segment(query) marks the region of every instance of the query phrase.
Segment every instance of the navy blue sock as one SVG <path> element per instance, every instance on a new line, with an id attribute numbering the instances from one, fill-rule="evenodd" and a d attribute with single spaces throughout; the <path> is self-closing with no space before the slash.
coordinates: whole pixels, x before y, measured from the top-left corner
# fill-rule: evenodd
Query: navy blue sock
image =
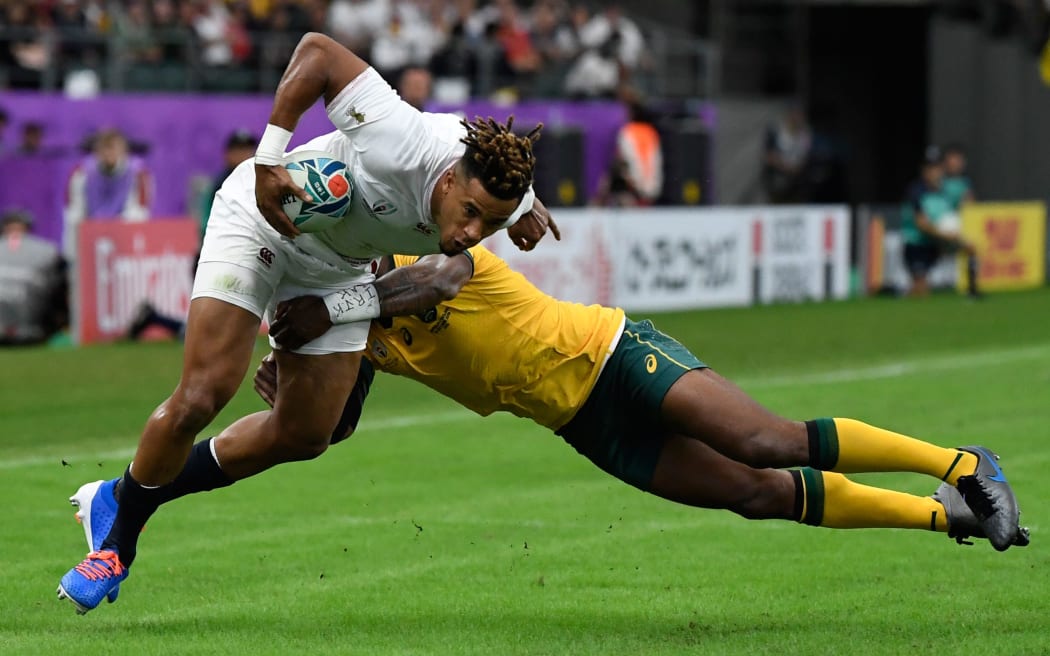
<path id="1" fill-rule="evenodd" d="M 194 445 L 183 469 L 172 483 L 156 488 L 144 488 L 131 477 L 129 468 L 117 487 L 118 513 L 112 529 L 103 544 L 103 548 L 116 550 L 120 555 L 122 563 L 127 567 L 135 559 L 138 536 L 146 522 L 161 504 L 189 494 L 230 486 L 234 481 L 224 474 L 211 453 L 211 437 Z"/>
<path id="2" fill-rule="evenodd" d="M 158 489 L 159 505 L 189 494 L 208 491 L 232 485 L 233 481 L 222 471 L 211 452 L 211 443 L 214 438 L 210 438 L 195 444 L 183 469 L 172 483 Z"/>
<path id="3" fill-rule="evenodd" d="M 160 504 L 156 501 L 160 488 L 143 488 L 131 475 L 129 465 L 119 483 L 120 495 L 116 517 L 109 533 L 101 545 L 101 549 L 116 551 L 125 567 L 130 567 L 136 556 L 138 537 L 146 522 Z"/>

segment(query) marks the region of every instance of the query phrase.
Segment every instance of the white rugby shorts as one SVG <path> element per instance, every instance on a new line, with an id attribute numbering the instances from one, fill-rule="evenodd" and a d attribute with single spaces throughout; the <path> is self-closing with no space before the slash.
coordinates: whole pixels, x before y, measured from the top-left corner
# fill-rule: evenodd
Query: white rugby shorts
<path id="1" fill-rule="evenodd" d="M 237 170 L 216 195 L 205 234 L 191 298 L 212 297 L 240 307 L 271 323 L 277 302 L 305 295 L 321 296 L 350 286 L 375 281 L 372 263 L 342 263 L 334 253 L 324 260 L 303 250 L 294 240 L 283 237 L 267 224 L 255 205 L 253 170 L 249 186 L 244 170 Z M 366 344 L 370 321 L 333 325 L 325 334 L 301 347 L 296 353 L 315 355 L 363 350 Z M 241 184 L 233 185 L 236 176 Z M 312 239 L 306 235 L 296 239 Z M 271 347 L 277 347 L 271 337 Z"/>

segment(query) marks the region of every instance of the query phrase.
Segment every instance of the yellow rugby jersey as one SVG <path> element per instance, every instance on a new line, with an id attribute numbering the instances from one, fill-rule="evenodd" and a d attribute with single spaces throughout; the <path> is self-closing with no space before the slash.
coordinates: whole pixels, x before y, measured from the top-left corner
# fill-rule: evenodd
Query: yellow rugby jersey
<path id="1" fill-rule="evenodd" d="M 540 291 L 493 253 L 479 245 L 469 249 L 474 258 L 474 275 L 457 296 L 421 316 L 397 317 L 387 330 L 374 321 L 369 334 L 368 356 L 379 370 L 416 379 L 484 417 L 500 409 L 532 420 L 551 429 L 558 429 L 569 421 L 592 390 L 611 344 L 623 329 L 624 311 L 617 309 L 559 301 Z M 407 266 L 419 258 L 395 255 L 396 266 Z"/>

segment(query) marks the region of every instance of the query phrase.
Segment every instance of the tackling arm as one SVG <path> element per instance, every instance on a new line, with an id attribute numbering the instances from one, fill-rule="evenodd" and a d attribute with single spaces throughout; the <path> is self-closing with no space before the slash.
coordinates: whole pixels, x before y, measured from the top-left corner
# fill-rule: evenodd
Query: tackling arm
<path id="1" fill-rule="evenodd" d="M 377 316 L 386 317 L 402 316 L 421 313 L 443 301 L 453 298 L 473 275 L 473 262 L 468 254 L 453 256 L 429 255 L 408 266 L 396 268 L 382 276 L 373 284 L 354 286 L 323 297 L 315 296 L 302 296 L 278 304 L 270 334 L 281 348 L 294 350 L 325 333 L 335 323 L 329 307 L 346 308 L 337 318 L 340 323 L 367 320 L 369 316 L 359 316 L 359 310 L 373 304 L 378 304 Z"/>
<path id="2" fill-rule="evenodd" d="M 423 257 L 411 265 L 394 269 L 377 280 L 375 286 L 380 302 L 380 317 L 406 316 L 426 311 L 441 302 L 455 297 L 473 274 L 473 261 L 469 255 L 461 254 L 456 256 L 432 255 Z"/>

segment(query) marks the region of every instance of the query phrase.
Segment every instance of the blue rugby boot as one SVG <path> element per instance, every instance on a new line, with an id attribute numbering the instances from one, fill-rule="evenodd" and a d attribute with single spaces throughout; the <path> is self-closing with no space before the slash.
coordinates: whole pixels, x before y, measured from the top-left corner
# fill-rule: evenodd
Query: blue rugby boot
<path id="1" fill-rule="evenodd" d="M 68 500 L 77 510 L 74 517 L 83 527 L 88 546 L 89 552 L 99 551 L 115 520 L 118 504 L 114 495 L 114 490 L 119 478 L 106 481 L 101 480 L 85 484 Z M 119 585 L 107 595 L 107 600 L 111 603 L 115 601 L 119 593 Z"/>
<path id="2" fill-rule="evenodd" d="M 959 447 L 959 450 L 977 455 L 978 464 L 974 474 L 959 477 L 956 486 L 966 504 L 976 517 L 982 530 L 996 550 L 1004 551 L 1014 544 L 1023 541 L 1027 544 L 1027 530 L 1023 536 L 1019 523 L 1019 511 L 1016 498 L 998 463 L 1000 457 L 985 447 L 975 446 Z"/>
<path id="3" fill-rule="evenodd" d="M 90 552 L 85 559 L 63 576 L 56 591 L 59 599 L 68 599 L 73 603 L 78 614 L 84 614 L 98 606 L 102 600 L 110 595 L 128 575 L 128 570 L 121 562 L 117 553 L 111 550 L 103 550 Z"/>

